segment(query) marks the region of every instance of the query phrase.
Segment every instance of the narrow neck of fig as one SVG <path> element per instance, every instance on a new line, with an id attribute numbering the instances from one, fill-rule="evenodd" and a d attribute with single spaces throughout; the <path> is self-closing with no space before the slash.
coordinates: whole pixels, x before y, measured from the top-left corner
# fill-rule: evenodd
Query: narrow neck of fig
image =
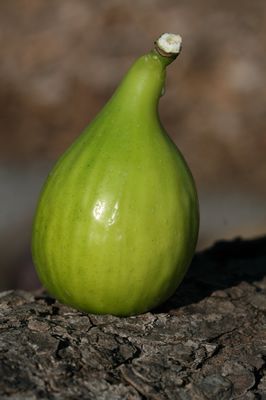
<path id="1" fill-rule="evenodd" d="M 148 115 L 154 115 L 157 111 L 159 100 L 164 90 L 166 67 L 173 61 L 175 57 L 166 57 L 160 54 L 155 49 L 147 54 L 139 58 L 132 66 L 118 88 L 113 98 L 114 101 L 119 101 L 119 106 L 125 107 L 133 113 L 135 112 Z M 123 102 L 120 101 L 122 97 Z"/>

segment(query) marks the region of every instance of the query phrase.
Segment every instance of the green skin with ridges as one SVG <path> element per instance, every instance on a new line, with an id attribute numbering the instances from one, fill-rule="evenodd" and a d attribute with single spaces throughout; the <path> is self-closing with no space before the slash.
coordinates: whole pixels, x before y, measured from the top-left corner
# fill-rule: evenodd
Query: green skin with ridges
<path id="1" fill-rule="evenodd" d="M 172 295 L 182 280 L 192 259 L 197 239 L 199 220 L 197 195 L 192 176 L 182 156 L 161 125 L 158 115 L 158 102 L 164 86 L 166 66 L 175 58 L 162 56 L 154 50 L 138 59 L 133 65 L 108 103 L 58 161 L 48 176 L 40 197 L 33 224 L 32 253 L 38 275 L 45 288 L 62 302 L 87 312 L 125 316 L 143 313 L 159 305 Z"/>

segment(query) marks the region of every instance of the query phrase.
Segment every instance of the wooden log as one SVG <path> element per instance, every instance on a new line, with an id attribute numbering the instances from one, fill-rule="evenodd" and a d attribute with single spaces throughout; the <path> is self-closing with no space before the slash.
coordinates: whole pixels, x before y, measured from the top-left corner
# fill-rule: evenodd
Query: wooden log
<path id="1" fill-rule="evenodd" d="M 249 241 L 237 239 L 231 242 L 221 242 L 195 256 L 190 270 L 181 286 L 167 303 L 152 312 L 128 318 L 119 318 L 108 315 L 100 316 L 80 312 L 59 303 L 42 291 L 37 292 L 9 291 L 0 293 L 0 399 L 46 399 L 57 400 L 78 399 L 129 400 L 150 399 L 163 400 L 174 399 L 189 400 L 266 399 L 266 237 Z"/>

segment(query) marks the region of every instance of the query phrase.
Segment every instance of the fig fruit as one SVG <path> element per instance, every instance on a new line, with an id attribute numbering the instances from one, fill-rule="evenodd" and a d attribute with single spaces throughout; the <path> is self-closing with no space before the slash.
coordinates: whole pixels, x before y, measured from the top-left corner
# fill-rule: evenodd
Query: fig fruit
<path id="1" fill-rule="evenodd" d="M 197 240 L 199 219 L 197 194 L 192 176 L 184 159 L 161 125 L 158 114 L 158 102 L 164 88 L 166 66 L 176 58 L 181 48 L 181 39 L 179 35 L 163 34 L 156 42 L 153 50 L 138 59 L 131 67 L 111 98 L 91 123 L 60 158 L 50 173 L 42 190 L 33 223 L 32 254 L 38 275 L 45 288 L 62 302 L 87 312 L 125 316 L 146 312 L 165 301 L 178 287 L 191 261 Z"/>

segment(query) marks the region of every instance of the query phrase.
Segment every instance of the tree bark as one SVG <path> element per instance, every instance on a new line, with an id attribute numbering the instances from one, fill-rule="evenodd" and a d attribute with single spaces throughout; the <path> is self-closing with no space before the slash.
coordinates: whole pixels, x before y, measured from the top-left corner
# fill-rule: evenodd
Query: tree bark
<path id="1" fill-rule="evenodd" d="M 231 242 L 219 242 L 209 249 L 195 255 L 190 270 L 182 284 L 171 299 L 158 309 L 142 315 L 126 318 L 119 318 L 108 315 L 102 316 L 82 313 L 59 303 L 42 291 L 37 292 L 9 291 L 0 293 L 0 399 L 49 399 L 54 400 L 83 399 L 126 400 L 153 399 L 160 400 L 173 399 L 190 400 L 213 399 L 217 400 L 236 399 L 266 399 L 266 237 L 250 241 L 237 239 Z"/>

